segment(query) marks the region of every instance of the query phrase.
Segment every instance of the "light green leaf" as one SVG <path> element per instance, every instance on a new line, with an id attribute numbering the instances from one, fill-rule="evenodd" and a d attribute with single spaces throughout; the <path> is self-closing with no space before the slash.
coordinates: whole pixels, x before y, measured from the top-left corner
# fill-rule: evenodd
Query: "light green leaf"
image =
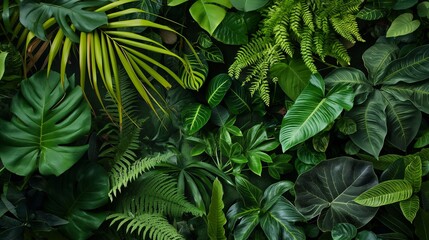
<path id="1" fill-rule="evenodd" d="M 386 37 L 396 37 L 406 35 L 415 31 L 420 25 L 420 21 L 418 20 L 413 20 L 413 14 L 411 13 L 404 13 L 400 15 L 399 15 L 392 23 L 388 30 L 387 29 Z"/>
<path id="2" fill-rule="evenodd" d="M 205 30 L 212 35 L 215 30 L 223 20 L 226 14 L 226 9 L 231 7 L 229 0 L 223 0 L 214 2 L 209 0 L 198 0 L 190 7 L 189 11 L 191 15 L 198 24 Z"/>
<path id="3" fill-rule="evenodd" d="M 8 54 L 8 52 L 0 52 L 0 80 L 2 79 L 5 71 L 6 62 L 6 58 Z"/>
<path id="4" fill-rule="evenodd" d="M 350 110 L 353 105 L 353 100 L 354 96 L 350 87 L 346 86 L 340 86 L 333 88 L 325 97 L 325 88 L 323 79 L 318 75 L 311 75 L 310 83 L 303 91 L 294 104 L 284 117 L 280 131 L 280 141 L 282 145 L 283 152 L 300 143 L 312 137 L 324 129 L 338 117 L 344 109 Z"/>
<path id="5" fill-rule="evenodd" d="M 248 35 L 246 22 L 244 17 L 244 13 L 238 12 L 239 13 L 232 12 L 228 12 L 223 20 L 213 33 L 213 37 L 217 40 L 223 43 L 231 45 L 240 45 L 248 43 Z"/>
<path id="6" fill-rule="evenodd" d="M 225 74 L 219 74 L 217 75 L 209 81 L 207 91 L 206 98 L 209 105 L 212 108 L 218 105 L 222 100 L 231 86 L 232 84 L 232 79 L 228 74 L 224 73 Z"/>
<path id="7" fill-rule="evenodd" d="M 359 11 L 356 16 L 358 18 L 369 21 L 376 20 L 377 20 L 384 17 L 386 15 L 386 11 L 383 10 L 383 9 L 368 7 L 369 6 L 364 6 L 364 8 Z"/>
<path id="8" fill-rule="evenodd" d="M 353 108 L 350 112 L 346 113 L 346 116 L 350 118 L 355 120 L 357 125 L 357 132 L 351 135 L 350 136 L 351 140 L 358 146 L 363 150 L 367 152 L 376 157 L 379 155 L 382 148 L 384 144 L 384 140 L 387 134 L 387 124 L 385 112 L 386 104 L 380 92 L 376 91 L 367 99 L 366 103 Z"/>
<path id="9" fill-rule="evenodd" d="M 365 225 L 375 216 L 377 209 L 369 207 L 362 206 L 354 202 L 353 199 L 365 191 L 378 183 L 377 177 L 375 174 L 371 163 L 347 157 L 341 157 L 323 161 L 310 170 L 298 176 L 295 185 L 296 198 L 295 199 L 295 206 L 308 220 L 318 216 L 317 222 L 319 227 L 322 231 L 331 231 L 334 226 L 339 223 L 349 223 L 354 225 L 358 228 Z"/>
<path id="10" fill-rule="evenodd" d="M 347 223 L 340 223 L 336 225 L 335 225 L 333 229 L 332 228 L 331 236 L 333 240 L 352 240 L 357 234 L 357 230 L 355 226 L 351 224 Z"/>
<path id="11" fill-rule="evenodd" d="M 269 0 L 231 0 L 232 5 L 238 10 L 241 11 L 247 12 L 256 10 L 261 8 L 269 2 Z"/>
<path id="12" fill-rule="evenodd" d="M 194 90 L 198 91 L 205 81 L 208 73 L 208 67 L 206 62 L 201 60 L 203 59 L 199 56 L 199 60 L 196 55 L 192 54 L 185 54 L 183 58 L 189 67 L 189 68 L 182 67 L 181 72 L 181 78 L 185 87 L 185 88 Z"/>
<path id="13" fill-rule="evenodd" d="M 365 51 L 362 57 L 365 66 L 369 74 L 369 81 L 375 84 L 379 81 L 381 76 L 382 76 L 387 65 L 397 58 L 397 53 L 399 52 L 399 48 L 394 44 L 380 43 L 376 43 Z"/>
<path id="14" fill-rule="evenodd" d="M 188 1 L 190 0 L 167 0 L 168 7 L 169 6 L 176 6 Z"/>
<path id="15" fill-rule="evenodd" d="M 386 138 L 392 145 L 401 150 L 405 152 L 408 146 L 414 139 L 418 132 L 422 118 L 422 115 L 418 109 L 416 109 L 410 101 L 400 101 L 396 99 L 387 93 L 383 93 L 383 95 L 387 104 L 386 107 L 386 116 L 388 132 Z"/>
<path id="16" fill-rule="evenodd" d="M 219 240 L 226 239 L 225 234 L 225 230 L 223 226 L 226 224 L 226 219 L 225 215 L 223 211 L 224 205 L 222 198 L 224 193 L 221 182 L 216 178 L 213 183 L 212 195 L 209 210 L 207 217 L 208 223 L 207 221 L 208 235 L 211 240 Z"/>
<path id="17" fill-rule="evenodd" d="M 418 156 L 412 156 L 411 159 L 412 159 L 405 169 L 404 181 L 405 180 L 412 184 L 413 190 L 413 192 L 416 193 L 420 191 L 422 182 L 422 162 L 420 157 Z"/>
<path id="18" fill-rule="evenodd" d="M 301 59 L 295 60 L 297 59 L 292 59 L 288 64 L 284 62 L 280 62 L 273 65 L 270 69 L 270 76 L 277 79 L 279 84 L 281 88 L 291 100 L 295 101 L 296 99 L 308 84 L 311 76 L 311 72 Z"/>
<path id="19" fill-rule="evenodd" d="M 415 48 L 411 51 L 404 57 L 398 59 L 392 62 L 387 66 L 385 70 L 386 74 L 380 82 L 389 85 L 393 85 L 399 82 L 414 83 L 424 80 L 428 78 L 429 70 L 429 45 L 423 45 Z"/>
<path id="20" fill-rule="evenodd" d="M 44 2 L 27 1 L 23 1 L 20 6 L 20 22 L 40 39 L 46 40 L 45 31 L 43 24 L 53 16 L 64 33 L 66 37 L 76 43 L 79 43 L 79 38 L 69 24 L 70 21 L 77 30 L 84 32 L 90 32 L 97 28 L 107 23 L 107 15 L 103 12 L 95 12 L 84 9 L 103 5 L 106 2 L 100 1 L 91 1 L 70 0 L 66 1 Z"/>
<path id="21" fill-rule="evenodd" d="M 425 209 L 420 209 L 418 213 L 414 222 L 415 230 L 416 234 L 420 240 L 429 240 L 429 225 L 427 224 L 429 221 L 429 212 L 424 210 Z"/>
<path id="22" fill-rule="evenodd" d="M 198 103 L 193 103 L 184 108 L 182 112 L 182 117 L 184 120 L 183 127 L 186 132 L 190 135 L 194 134 L 195 133 L 201 129 L 209 120 L 211 115 L 211 111 L 209 107 Z"/>
<path id="23" fill-rule="evenodd" d="M 400 202 L 400 208 L 402 212 L 406 219 L 412 223 L 418 212 L 420 204 L 419 198 L 417 195 L 413 195 L 412 197 L 406 200 Z"/>
<path id="24" fill-rule="evenodd" d="M 390 180 L 382 182 L 368 190 L 363 193 L 353 200 L 360 204 L 365 206 L 376 207 L 382 206 L 398 202 L 408 199 L 412 196 L 413 190 L 412 185 L 408 181 L 395 179 L 396 180 Z"/>
<path id="25" fill-rule="evenodd" d="M 63 86 L 60 81 L 60 74 L 56 72 L 51 72 L 48 78 L 46 72 L 38 72 L 28 79 L 21 82 L 21 92 L 13 98 L 10 110 L 13 115 L 11 121 L 0 120 L 1 129 L 0 134 L 0 158 L 7 170 L 21 176 L 27 176 L 37 169 L 43 175 L 60 175 L 76 163 L 87 150 L 88 145 L 73 145 L 74 142 L 88 133 L 91 127 L 91 113 L 88 105 L 82 95 L 81 87 L 75 87 L 73 77 L 69 81 L 66 77 Z"/>

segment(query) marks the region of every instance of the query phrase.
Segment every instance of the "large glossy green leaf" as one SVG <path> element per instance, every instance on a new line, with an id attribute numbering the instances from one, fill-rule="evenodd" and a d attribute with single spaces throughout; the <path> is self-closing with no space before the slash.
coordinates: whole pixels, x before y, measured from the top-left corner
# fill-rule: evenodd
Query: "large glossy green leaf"
<path id="1" fill-rule="evenodd" d="M 83 32 L 90 32 L 97 28 L 107 23 L 107 15 L 103 12 L 96 12 L 84 9 L 102 5 L 107 3 L 104 1 L 92 1 L 70 0 L 47 0 L 42 2 L 36 1 L 22 1 L 20 8 L 20 22 L 38 37 L 41 39 L 46 40 L 45 31 L 43 24 L 53 16 L 67 38 L 78 44 L 79 38 L 72 29 L 68 22 L 68 18 L 76 29 Z"/>
<path id="2" fill-rule="evenodd" d="M 418 212 L 420 204 L 419 197 L 416 195 L 414 195 L 410 198 L 400 202 L 400 208 L 402 212 L 406 219 L 412 223 Z"/>
<path id="3" fill-rule="evenodd" d="M 240 194 L 245 202 L 246 206 L 259 206 L 259 202 L 262 195 L 262 193 L 260 189 L 255 186 L 250 182 L 244 178 L 242 177 L 237 176 L 236 179 L 236 186 L 237 190 Z"/>
<path id="4" fill-rule="evenodd" d="M 429 225 L 427 224 L 429 221 L 429 212 L 422 209 L 420 209 L 418 213 L 414 222 L 416 235 L 417 235 L 420 240 L 429 240 Z"/>
<path id="5" fill-rule="evenodd" d="M 212 35 L 215 30 L 225 17 L 226 13 L 226 8 L 231 8 L 232 6 L 229 0 L 222 0 L 214 2 L 209 0 L 198 0 L 190 7 L 189 11 L 191 15 L 194 19 L 201 27 Z"/>
<path id="6" fill-rule="evenodd" d="M 291 100 L 295 101 L 299 95 L 308 84 L 312 72 L 308 68 L 301 59 L 295 60 L 297 59 L 292 59 L 288 64 L 284 62 L 280 62 L 273 65 L 270 69 L 270 76 L 277 79 L 279 84 L 281 88 Z"/>
<path id="7" fill-rule="evenodd" d="M 46 72 L 38 72 L 28 79 L 21 82 L 21 92 L 13 98 L 10 110 L 13 115 L 11 121 L 0 120 L 2 128 L 0 135 L 0 157 L 7 170 L 22 176 L 27 176 L 37 169 L 44 175 L 60 175 L 77 162 L 87 149 L 87 145 L 70 145 L 88 133 L 91 127 L 91 115 L 89 107 L 83 97 L 80 87 L 74 87 L 74 77 L 70 80 L 65 79 L 64 85 L 61 85 L 59 73 L 51 72 L 48 78 Z"/>
<path id="8" fill-rule="evenodd" d="M 228 12 L 225 17 L 220 24 L 213 33 L 213 37 L 217 40 L 223 43 L 231 45 L 237 45 L 246 44 L 248 41 L 248 35 L 246 22 L 244 17 L 244 13 L 238 12 Z"/>
<path id="9" fill-rule="evenodd" d="M 418 20 L 413 20 L 413 14 L 411 13 L 404 13 L 400 15 L 399 15 L 392 23 L 388 30 L 387 29 L 386 37 L 396 37 L 406 35 L 415 31 L 420 25 L 420 21 Z"/>
<path id="10" fill-rule="evenodd" d="M 367 98 L 369 94 L 373 91 L 373 87 L 371 86 L 371 82 L 367 79 L 365 75 L 361 70 L 353 68 L 338 68 L 333 71 L 325 78 L 325 82 L 328 89 L 330 89 L 338 85 L 347 85 L 353 87 L 355 94 L 355 103 L 359 104 L 363 103 Z"/>
<path id="11" fill-rule="evenodd" d="M 392 44 L 384 43 L 376 43 L 365 51 L 362 57 L 365 66 L 369 74 L 368 78 L 371 83 L 376 84 L 384 72 L 385 68 L 395 59 L 399 49 L 396 45 Z"/>
<path id="12" fill-rule="evenodd" d="M 270 1 L 268 0 L 231 0 L 232 5 L 238 10 L 246 12 L 253 11 L 263 7 L 265 5 Z"/>
<path id="13" fill-rule="evenodd" d="M 422 162 L 420 157 L 418 156 L 411 156 L 411 160 L 410 162 L 405 169 L 404 178 L 407 181 L 412 185 L 413 191 L 414 192 L 416 193 L 420 191 L 422 182 Z"/>
<path id="14" fill-rule="evenodd" d="M 412 186 L 409 182 L 405 180 L 396 179 L 394 180 L 390 180 L 382 182 L 361 194 L 356 198 L 355 197 L 354 201 L 360 204 L 365 206 L 376 207 L 382 206 L 405 200 L 411 197 L 413 190 Z"/>
<path id="15" fill-rule="evenodd" d="M 425 81 L 419 83 L 409 84 L 401 83 L 393 85 L 386 85 L 381 88 L 384 91 L 389 93 L 399 100 L 404 101 L 408 100 L 412 102 L 414 106 L 418 108 L 422 112 L 429 114 L 429 105 L 427 104 L 429 101 L 429 82 Z"/>
<path id="16" fill-rule="evenodd" d="M 387 66 L 385 71 L 386 75 L 378 82 L 391 85 L 401 82 L 412 83 L 418 82 L 424 80 L 428 78 L 429 70 L 429 45 L 423 45 L 415 48 L 411 51 L 404 57 L 398 59 L 392 62 Z"/>
<path id="17" fill-rule="evenodd" d="M 109 182 L 108 175 L 102 166 L 93 163 L 89 163 L 76 166 L 58 178 L 50 177 L 47 192 L 50 200 L 46 202 L 45 207 L 51 212 L 69 221 L 69 223 L 60 229 L 69 237 L 78 240 L 86 239 L 91 235 L 93 231 L 97 229 L 105 219 L 108 213 L 104 212 L 95 212 L 94 210 L 102 206 L 108 202 Z"/>
<path id="18" fill-rule="evenodd" d="M 206 98 L 209 105 L 212 108 L 218 105 L 222 100 L 231 86 L 232 82 L 232 79 L 228 74 L 224 73 L 225 74 L 219 74 L 217 75 L 209 81 L 207 91 Z"/>
<path id="19" fill-rule="evenodd" d="M 225 225 L 226 221 L 225 215 L 223 211 L 224 205 L 222 198 L 223 198 L 223 190 L 221 182 L 216 178 L 213 184 L 212 195 L 209 210 L 207 217 L 208 223 L 207 221 L 208 235 L 211 240 L 216 239 L 226 239 L 225 235 L 225 231 L 223 226 Z"/>
<path id="20" fill-rule="evenodd" d="M 234 114 L 239 114 L 245 112 L 251 112 L 250 97 L 247 91 L 239 84 L 235 82 L 234 81 L 231 87 L 226 95 L 224 99 L 227 106 L 230 112 Z"/>
<path id="21" fill-rule="evenodd" d="M 311 75 L 310 83 L 302 92 L 294 104 L 285 116 L 282 122 L 282 126 L 280 132 L 280 141 L 283 151 L 286 151 L 292 147 L 310 138 L 320 132 L 336 119 L 341 113 L 343 109 L 350 110 L 353 105 L 353 101 L 354 95 L 352 89 L 348 86 L 338 86 L 332 89 L 325 95 L 325 87 L 324 82 L 320 75 Z"/>
<path id="22" fill-rule="evenodd" d="M 350 136 L 352 141 L 363 150 L 367 152 L 376 157 L 379 155 L 382 148 L 384 144 L 384 140 L 387 134 L 387 123 L 385 111 L 386 105 L 383 98 L 381 93 L 379 91 L 375 91 L 367 100 L 364 104 L 358 106 L 353 108 L 350 112 L 346 113 L 346 116 L 350 118 L 355 120 L 357 124 L 357 132 L 351 135 Z"/>
<path id="23" fill-rule="evenodd" d="M 378 181 L 373 169 L 372 164 L 366 161 L 362 161 L 347 157 L 341 157 L 323 161 L 310 170 L 298 176 L 295 185 L 296 198 L 295 199 L 295 204 L 298 210 L 308 219 L 319 216 L 317 221 L 319 228 L 323 231 L 330 231 L 337 223 L 349 223 L 354 225 L 359 228 L 369 222 L 375 215 L 378 209 L 369 207 L 362 206 L 352 201 L 356 197 L 368 189 L 377 184 Z"/>
<path id="24" fill-rule="evenodd" d="M 413 140 L 417 134 L 419 129 L 422 118 L 421 112 L 417 109 L 414 106 L 410 101 L 400 101 L 395 98 L 387 93 L 382 93 L 385 99 L 386 105 L 386 116 L 388 132 L 386 138 L 391 144 L 402 151 L 406 151 L 407 147 Z"/>
<path id="25" fill-rule="evenodd" d="M 195 133 L 201 129 L 209 120 L 211 115 L 211 111 L 209 107 L 202 104 L 196 103 L 192 103 L 194 104 L 190 104 L 183 109 L 182 113 L 182 117 L 184 120 L 183 126 L 185 131 L 190 135 L 194 134 Z"/>
<path id="26" fill-rule="evenodd" d="M 416 148 L 422 148 L 427 146 L 428 144 L 429 146 L 429 130 L 425 130 L 422 135 L 418 137 L 413 147 Z"/>
<path id="27" fill-rule="evenodd" d="M 282 195 L 283 194 L 293 188 L 294 184 L 293 182 L 287 181 L 280 181 L 271 185 L 265 190 L 261 200 L 261 203 L 263 211 L 267 211 L 268 210 L 279 200 Z"/>
<path id="28" fill-rule="evenodd" d="M 401 10 L 408 9 L 414 6 L 418 1 L 419 0 L 396 0 L 396 2 L 393 6 L 393 9 L 396 10 Z"/>

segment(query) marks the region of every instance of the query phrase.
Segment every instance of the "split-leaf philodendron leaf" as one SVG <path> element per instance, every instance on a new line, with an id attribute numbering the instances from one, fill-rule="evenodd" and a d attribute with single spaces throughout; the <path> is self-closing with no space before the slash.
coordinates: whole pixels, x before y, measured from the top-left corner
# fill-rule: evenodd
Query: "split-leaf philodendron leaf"
<path id="1" fill-rule="evenodd" d="M 347 157 L 340 157 L 323 161 L 312 169 L 300 175 L 296 181 L 295 186 L 296 197 L 295 204 L 298 210 L 306 217 L 310 219 L 318 216 L 317 223 L 319 228 L 323 231 L 331 231 L 336 224 L 343 223 L 349 223 L 354 225 L 359 228 L 368 223 L 376 214 L 377 208 L 362 206 L 353 201 L 358 196 L 378 183 L 377 177 L 375 174 L 371 163 Z"/>
<path id="2" fill-rule="evenodd" d="M 76 163 L 87 150 L 87 145 L 70 145 L 88 133 L 91 127 L 91 116 L 89 107 L 82 95 L 81 87 L 74 87 L 74 78 L 66 79 L 63 86 L 60 81 L 60 74 L 51 71 L 48 78 L 46 72 L 38 72 L 28 79 L 21 82 L 21 92 L 13 98 L 10 110 L 13 115 L 11 121 L 0 120 L 1 129 L 0 136 L 0 158 L 7 170 L 22 176 L 27 176 L 37 169 L 44 175 L 60 175 Z"/>

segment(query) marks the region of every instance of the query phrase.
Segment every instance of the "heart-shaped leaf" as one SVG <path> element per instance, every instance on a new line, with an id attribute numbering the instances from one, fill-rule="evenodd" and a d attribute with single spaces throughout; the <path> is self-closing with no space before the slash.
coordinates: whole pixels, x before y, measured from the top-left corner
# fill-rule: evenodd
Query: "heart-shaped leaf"
<path id="1" fill-rule="evenodd" d="M 219 104 L 222 100 L 231 86 L 232 82 L 232 81 L 231 77 L 227 74 L 218 74 L 218 75 L 211 79 L 209 83 L 208 84 L 208 88 L 206 98 L 208 103 L 211 108 L 213 108 Z"/>
<path id="2" fill-rule="evenodd" d="M 63 86 L 60 81 L 60 74 L 52 71 L 47 78 L 47 72 L 38 72 L 28 79 L 21 82 L 21 92 L 13 98 L 10 110 L 13 116 L 10 122 L 0 119 L 2 130 L 0 134 L 0 157 L 7 170 L 22 176 L 27 176 L 37 169 L 44 175 L 60 175 L 76 163 L 87 150 L 87 145 L 75 146 L 69 145 L 88 133 L 91 127 L 91 115 L 89 107 L 83 97 L 81 87 L 74 87 L 74 77 L 69 81 L 66 77 Z"/>
<path id="3" fill-rule="evenodd" d="M 369 207 L 362 206 L 352 201 L 356 197 L 368 189 L 376 185 L 378 181 L 373 169 L 372 164 L 366 161 L 362 161 L 347 157 L 341 157 L 323 161 L 310 170 L 298 176 L 295 185 L 296 198 L 295 199 L 295 204 L 298 210 L 306 217 L 310 219 L 319 215 L 317 222 L 319 227 L 322 231 L 331 231 L 333 227 L 339 223 L 349 223 L 354 225 L 358 228 L 366 224 L 375 216 L 377 209 Z"/>
<path id="4" fill-rule="evenodd" d="M 63 0 L 57 1 L 47 0 L 42 2 L 38 1 L 22 1 L 20 8 L 20 22 L 38 37 L 43 40 L 46 40 L 45 31 L 43 24 L 52 17 L 54 17 L 56 21 L 66 36 L 75 43 L 79 43 L 79 38 L 69 24 L 68 18 L 76 29 L 83 32 L 90 32 L 97 28 L 107 23 L 107 15 L 103 12 L 97 12 L 86 10 L 84 9 L 103 5 L 107 2 L 101 1 L 91 1 L 69 0 Z"/>
<path id="5" fill-rule="evenodd" d="M 349 86 L 343 85 L 337 86 L 329 91 L 325 97 L 325 85 L 323 80 L 320 75 L 311 75 L 310 83 L 302 92 L 284 118 L 282 122 L 282 126 L 280 132 L 280 140 L 283 151 L 286 151 L 292 147 L 312 137 L 324 129 L 338 117 L 344 109 L 350 110 L 353 105 L 353 101 L 354 95 L 352 90 Z"/>
<path id="6" fill-rule="evenodd" d="M 214 2 L 207 0 L 198 0 L 190 7 L 189 11 L 191 15 L 198 24 L 205 30 L 212 35 L 215 30 L 223 20 L 226 14 L 226 8 L 231 8 L 232 6 L 229 0 L 219 0 Z"/>
<path id="7" fill-rule="evenodd" d="M 367 152 L 376 157 L 379 155 L 384 144 L 384 140 L 387 134 L 387 129 L 386 116 L 385 112 L 386 104 L 383 99 L 382 95 L 379 91 L 375 91 L 367 100 L 365 103 L 354 108 L 350 112 L 346 113 L 347 118 L 348 117 L 355 120 L 357 125 L 357 132 L 351 135 L 350 136 L 352 141 L 363 150 Z"/>
<path id="8" fill-rule="evenodd" d="M 354 201 L 364 206 L 377 207 L 386 205 L 405 200 L 411 197 L 413 192 L 412 185 L 408 181 L 399 179 L 393 179 L 395 180 L 390 180 L 382 182 L 361 194 L 356 198 L 355 197 Z"/>
<path id="9" fill-rule="evenodd" d="M 185 131 L 190 135 L 194 134 L 195 133 L 203 127 L 209 120 L 211 116 L 211 111 L 209 107 L 202 104 L 197 103 L 193 103 L 184 108 L 182 112 L 182 117 L 184 120 L 183 126 Z"/>
<path id="10" fill-rule="evenodd" d="M 418 20 L 413 20 L 413 14 L 411 13 L 403 13 L 394 20 L 388 30 L 387 29 L 386 37 L 396 37 L 406 35 L 415 31 L 420 25 L 420 21 Z"/>

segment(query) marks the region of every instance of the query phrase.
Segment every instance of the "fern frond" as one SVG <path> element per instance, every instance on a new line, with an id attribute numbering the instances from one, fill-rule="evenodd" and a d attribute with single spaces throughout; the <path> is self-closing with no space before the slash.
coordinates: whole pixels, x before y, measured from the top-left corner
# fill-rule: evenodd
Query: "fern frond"
<path id="1" fill-rule="evenodd" d="M 332 39 L 331 42 L 330 53 L 329 55 L 347 64 L 350 64 L 350 57 L 348 54 L 346 49 L 342 43 L 337 39 Z"/>
<path id="2" fill-rule="evenodd" d="M 314 73 L 318 71 L 314 63 L 312 47 L 313 47 L 312 36 L 312 30 L 307 27 L 305 27 L 303 33 L 302 32 L 301 48 L 301 52 L 302 58 L 307 67 Z"/>
<path id="3" fill-rule="evenodd" d="M 323 62 L 326 56 L 325 45 L 327 35 L 320 31 L 315 32 L 313 39 L 314 43 L 314 45 L 313 43 L 315 50 L 316 54 L 320 57 Z"/>
<path id="4" fill-rule="evenodd" d="M 302 18 L 305 26 L 306 26 L 312 30 L 310 31 L 315 31 L 315 28 L 313 20 L 313 15 L 306 1 L 301 1 L 302 9 Z"/>
<path id="5" fill-rule="evenodd" d="M 355 38 L 360 41 L 364 41 L 360 35 L 356 19 L 353 15 L 345 15 L 342 19 L 335 17 L 330 18 L 331 23 L 335 31 L 350 42 L 354 43 L 356 42 Z"/>
<path id="6" fill-rule="evenodd" d="M 112 202 L 114 197 L 116 197 L 117 193 L 121 192 L 121 188 L 126 187 L 131 182 L 135 180 L 148 170 L 158 165 L 163 162 L 166 162 L 169 158 L 173 156 L 173 153 L 166 153 L 162 154 L 158 154 L 154 156 L 146 157 L 142 159 L 135 161 L 132 163 L 123 161 L 119 161 L 118 164 L 114 165 L 111 170 L 109 175 L 111 187 L 109 192 L 109 196 Z"/>
<path id="7" fill-rule="evenodd" d="M 156 171 L 150 171 L 145 174 L 138 180 L 133 182 L 127 189 L 127 194 L 120 198 L 118 209 L 125 213 L 129 212 L 136 213 L 155 213 L 165 215 L 167 214 L 173 216 L 180 216 L 186 213 L 190 213 L 196 216 L 201 216 L 205 213 L 198 208 L 186 200 L 183 194 L 179 193 L 176 181 L 171 177 Z"/>
<path id="8" fill-rule="evenodd" d="M 301 2 L 297 2 L 293 7 L 290 14 L 289 21 L 290 27 L 293 32 L 299 37 L 300 37 L 301 33 L 300 34 L 301 25 L 302 7 Z"/>
<path id="9" fill-rule="evenodd" d="M 180 240 L 184 239 L 170 223 L 162 215 L 158 214 L 143 213 L 136 215 L 130 212 L 128 213 L 115 213 L 108 216 L 106 220 L 111 220 L 110 226 L 112 226 L 116 223 L 118 223 L 117 231 L 118 230 L 124 227 L 126 232 L 131 234 L 137 231 L 137 234 L 142 236 L 144 240 L 144 238 L 149 237 L 150 239 L 163 240 Z"/>

